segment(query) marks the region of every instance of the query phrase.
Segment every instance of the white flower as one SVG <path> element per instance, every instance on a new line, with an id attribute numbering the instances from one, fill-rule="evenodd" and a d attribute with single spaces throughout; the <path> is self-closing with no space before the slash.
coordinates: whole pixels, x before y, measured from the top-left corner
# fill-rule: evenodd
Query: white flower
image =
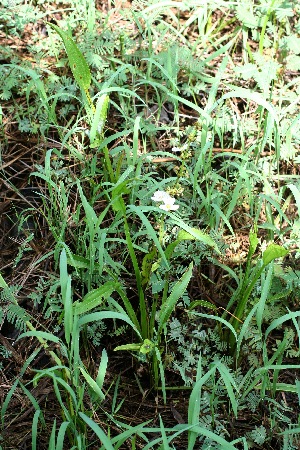
<path id="1" fill-rule="evenodd" d="M 169 200 L 173 198 L 167 193 L 168 192 L 157 190 L 159 191 L 156 191 L 151 199 L 156 202 L 164 202 Z"/>
<path id="2" fill-rule="evenodd" d="M 174 153 L 179 152 L 183 152 L 187 150 L 188 148 L 188 144 L 185 143 L 185 144 L 180 147 L 174 146 L 172 149 L 172 150 Z"/>
<path id="3" fill-rule="evenodd" d="M 159 190 L 155 192 L 151 198 L 153 201 L 158 202 L 164 202 L 158 207 L 161 209 L 165 211 L 174 211 L 178 209 L 180 205 L 175 205 L 175 198 L 171 197 L 167 192 Z"/>
<path id="4" fill-rule="evenodd" d="M 262 253 L 267 249 L 268 245 L 266 241 L 265 239 L 261 244 L 260 248 L 261 246 L 261 251 Z"/>
<path id="5" fill-rule="evenodd" d="M 160 205 L 159 208 L 165 211 L 174 211 L 178 209 L 179 207 L 179 205 L 175 205 L 175 198 L 170 197 L 169 199 L 165 199 L 163 204 Z"/>

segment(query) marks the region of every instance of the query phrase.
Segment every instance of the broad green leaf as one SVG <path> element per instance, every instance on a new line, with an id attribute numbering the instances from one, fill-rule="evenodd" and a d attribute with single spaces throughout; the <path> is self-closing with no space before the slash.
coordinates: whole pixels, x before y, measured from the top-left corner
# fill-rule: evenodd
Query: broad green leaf
<path id="1" fill-rule="evenodd" d="M 190 234 L 189 232 L 184 230 L 180 230 L 178 233 L 177 240 L 181 241 L 184 240 L 195 240 L 196 238 L 195 236 Z M 193 230 L 196 230 L 194 227 Z"/>
<path id="2" fill-rule="evenodd" d="M 84 57 L 79 49 L 71 37 L 57 26 L 48 22 L 48 25 L 56 31 L 59 35 L 63 41 L 68 57 L 71 70 L 76 81 L 82 90 L 86 91 L 89 89 L 91 82 L 91 75 L 89 67 Z"/>
<path id="3" fill-rule="evenodd" d="M 100 389 L 102 389 L 104 382 L 105 377 L 108 363 L 108 357 L 107 353 L 105 349 L 103 349 L 102 352 L 101 362 L 100 363 L 96 380 L 96 382 Z"/>
<path id="4" fill-rule="evenodd" d="M 137 334 L 140 339 L 141 335 L 139 331 L 135 325 L 126 314 L 112 311 L 102 311 L 100 312 L 96 312 L 84 315 L 78 319 L 78 325 L 79 327 L 83 326 L 88 323 L 94 322 L 101 321 L 105 319 L 113 319 L 121 320 L 129 324 Z"/>
<path id="5" fill-rule="evenodd" d="M 160 422 L 160 430 L 162 437 L 162 443 L 163 447 L 161 447 L 165 450 L 171 450 L 171 447 L 169 445 L 168 439 L 161 416 L 159 416 Z M 172 447 L 174 448 L 173 445 Z"/>
<path id="6" fill-rule="evenodd" d="M 154 345 L 150 340 L 146 339 L 145 338 L 144 342 L 136 344 L 137 343 L 130 344 L 126 344 L 119 346 L 118 346 L 113 350 L 116 351 L 125 351 L 123 350 L 130 351 L 137 351 L 141 353 L 146 354 L 150 352 L 153 349 Z M 138 331 L 140 329 L 140 325 L 138 323 L 137 328 Z M 120 310 L 122 311 L 122 309 L 120 306 Z M 135 319 L 137 320 L 136 317 L 135 315 Z"/>
<path id="7" fill-rule="evenodd" d="M 231 324 L 227 321 L 221 317 L 218 316 L 201 313 L 196 313 L 198 312 L 191 311 L 192 316 L 196 316 L 209 319 L 212 320 L 214 320 L 224 324 L 224 325 L 230 329 L 236 341 L 237 341 L 237 334 L 235 330 Z"/>
<path id="8" fill-rule="evenodd" d="M 158 238 L 156 233 L 152 225 L 148 219 L 142 211 L 140 207 L 134 205 L 130 205 L 126 207 L 128 211 L 133 212 L 139 216 L 144 225 L 147 230 L 149 238 L 151 238 L 152 239 L 154 243 L 164 262 L 166 263 L 167 267 L 169 267 L 169 264 L 167 260 L 164 252 Z"/>
<path id="9" fill-rule="evenodd" d="M 231 404 L 235 416 L 236 418 L 238 413 L 237 409 L 237 405 L 236 396 L 234 395 L 233 386 L 237 391 L 237 388 L 234 380 L 228 368 L 223 364 L 219 361 L 216 365 L 222 379 L 223 379 L 227 392 L 228 396 L 230 400 Z"/>
<path id="10" fill-rule="evenodd" d="M 104 394 L 98 385 L 85 370 L 83 367 L 79 367 L 80 370 L 83 376 L 93 391 L 97 394 L 100 399 L 100 400 L 104 400 L 105 396 Z"/>
<path id="11" fill-rule="evenodd" d="M 59 429 L 59 431 L 57 437 L 57 443 L 55 449 L 56 450 L 63 450 L 65 443 L 64 441 L 65 435 L 70 424 L 70 422 L 66 421 L 62 423 Z"/>
<path id="12" fill-rule="evenodd" d="M 48 448 L 51 449 L 55 449 L 55 444 L 56 428 L 56 419 L 54 419 L 54 421 L 51 433 L 49 440 L 49 444 Z"/>
<path id="13" fill-rule="evenodd" d="M 116 283 L 109 281 L 99 288 L 93 290 L 86 294 L 81 302 L 74 303 L 74 314 L 80 315 L 85 313 L 93 309 L 103 303 L 104 300 L 110 296 L 112 292 L 116 289 Z"/>
<path id="14" fill-rule="evenodd" d="M 159 324 L 158 335 L 160 334 L 165 324 L 168 320 L 177 302 L 181 297 L 185 291 L 192 276 L 193 264 L 194 263 L 190 263 L 188 270 L 184 273 L 180 280 L 174 286 L 171 293 L 162 306 L 159 315 Z"/>
<path id="15" fill-rule="evenodd" d="M 191 393 L 189 398 L 188 417 L 188 424 L 197 426 L 199 422 L 200 416 L 200 407 L 201 391 L 202 387 L 215 371 L 217 368 L 213 367 L 204 374 L 202 376 L 201 360 L 202 362 L 201 353 L 200 355 L 198 365 L 197 377 Z M 193 426 L 193 429 L 189 430 L 188 435 L 188 443 L 187 450 L 193 450 L 198 435 Z"/>
<path id="16" fill-rule="evenodd" d="M 148 253 L 144 256 L 142 263 L 142 271 L 141 269 L 142 280 L 143 284 L 147 284 L 149 282 L 151 273 L 153 270 L 153 266 L 156 261 L 157 257 L 157 251 L 155 247 L 153 247 L 153 249 Z"/>
<path id="17" fill-rule="evenodd" d="M 168 245 L 165 251 L 166 258 L 169 260 L 170 256 L 171 257 L 174 250 L 179 243 L 184 240 L 194 240 L 197 238 L 187 231 L 181 229 L 178 233 L 177 239 L 173 242 Z M 197 230 L 193 228 L 192 230 Z"/>
<path id="18" fill-rule="evenodd" d="M 81 185 L 79 180 L 77 180 L 77 184 L 82 203 L 85 211 L 86 219 L 89 228 L 90 234 L 92 237 L 94 234 L 96 225 L 98 221 L 98 218 L 93 208 L 89 203 L 83 192 Z"/>
<path id="19" fill-rule="evenodd" d="M 211 309 L 215 311 L 219 310 L 218 309 L 215 305 L 208 301 L 202 300 L 197 300 L 192 302 L 191 302 L 188 309 L 190 310 L 190 311 L 194 309 L 198 306 L 200 306 Z"/>
<path id="20" fill-rule="evenodd" d="M 278 258 L 286 256 L 289 252 L 290 251 L 286 249 L 279 245 L 275 244 L 270 244 L 263 254 L 263 263 L 265 266 L 275 259 Z"/>
<path id="21" fill-rule="evenodd" d="M 61 340 L 56 336 L 51 333 L 47 332 L 39 331 L 27 331 L 18 336 L 17 340 L 19 340 L 25 337 L 37 337 L 38 339 L 42 339 L 46 341 L 50 340 L 51 341 L 55 343 L 60 344 L 61 342 Z"/>
<path id="22" fill-rule="evenodd" d="M 79 414 L 80 418 L 86 422 L 86 423 L 91 429 L 99 439 L 100 441 L 103 445 L 105 449 L 106 450 L 115 450 L 116 447 L 113 446 L 111 442 L 111 438 L 106 435 L 105 433 L 96 422 L 80 411 L 78 414 Z"/>
<path id="23" fill-rule="evenodd" d="M 67 263 L 71 266 L 77 269 L 90 269 L 90 260 L 81 256 L 76 255 L 72 254 L 71 256 L 67 258 Z M 97 263 L 94 263 L 94 267 L 95 269 L 100 267 L 101 266 Z"/>
<path id="24" fill-rule="evenodd" d="M 173 219 L 173 222 L 179 226 L 184 231 L 191 235 L 191 239 L 193 238 L 202 242 L 206 245 L 207 245 L 214 248 L 217 253 L 220 254 L 220 252 L 215 241 L 206 233 L 205 233 L 199 229 L 190 227 L 190 226 L 186 224 L 179 218 L 170 212 L 168 215 Z M 186 240 L 189 237 L 185 237 Z"/>
<path id="25" fill-rule="evenodd" d="M 249 254 L 250 258 L 251 258 L 253 254 L 254 254 L 256 249 L 259 242 L 258 237 L 257 239 L 257 234 L 254 232 L 250 232 L 249 237 L 250 246 L 249 250 Z"/>
<path id="26" fill-rule="evenodd" d="M 101 142 L 97 136 L 101 136 L 106 119 L 109 101 L 109 96 L 105 94 L 98 99 L 91 127 L 90 134 L 90 147 L 93 148 L 97 147 Z"/>
<path id="27" fill-rule="evenodd" d="M 126 344 L 118 346 L 115 349 L 114 347 L 114 351 L 125 351 L 123 350 L 130 351 L 139 351 L 141 347 L 141 346 L 140 342 L 139 344 Z"/>
<path id="28" fill-rule="evenodd" d="M 140 353 L 145 354 L 146 354 L 152 351 L 154 347 L 154 343 L 148 339 L 145 339 L 143 343 L 140 347 Z"/>
<path id="29" fill-rule="evenodd" d="M 297 386 L 292 384 L 282 383 L 276 383 L 276 389 L 277 391 L 290 392 L 297 393 L 298 391 Z M 258 385 L 257 388 L 261 387 L 261 385 Z"/>

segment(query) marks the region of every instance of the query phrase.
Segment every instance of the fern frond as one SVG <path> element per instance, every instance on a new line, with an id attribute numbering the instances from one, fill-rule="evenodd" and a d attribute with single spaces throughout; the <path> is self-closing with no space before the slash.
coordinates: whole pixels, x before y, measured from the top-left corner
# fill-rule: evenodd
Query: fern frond
<path id="1" fill-rule="evenodd" d="M 14 325 L 15 328 L 22 332 L 26 331 L 26 322 L 30 321 L 30 316 L 26 311 L 25 309 L 18 305 L 14 304 L 8 304 L 6 308 L 6 318 L 10 323 Z"/>

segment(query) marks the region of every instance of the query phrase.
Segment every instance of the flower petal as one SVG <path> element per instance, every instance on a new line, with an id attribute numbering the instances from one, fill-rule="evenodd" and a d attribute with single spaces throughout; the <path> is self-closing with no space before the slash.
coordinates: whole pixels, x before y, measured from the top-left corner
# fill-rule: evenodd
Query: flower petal
<path id="1" fill-rule="evenodd" d="M 167 192 L 158 190 L 154 194 L 151 198 L 153 201 L 158 202 L 163 201 L 167 201 L 171 199 L 172 198 Z"/>
<path id="2" fill-rule="evenodd" d="M 165 211 L 174 211 L 178 209 L 179 207 L 179 205 L 175 205 L 173 201 L 171 202 L 165 203 L 160 205 L 159 208 Z M 175 199 L 174 200 L 175 202 Z"/>

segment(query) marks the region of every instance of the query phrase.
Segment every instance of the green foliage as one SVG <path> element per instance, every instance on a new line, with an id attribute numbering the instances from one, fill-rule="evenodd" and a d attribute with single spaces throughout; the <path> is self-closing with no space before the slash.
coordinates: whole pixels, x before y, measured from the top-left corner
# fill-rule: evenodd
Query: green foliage
<path id="1" fill-rule="evenodd" d="M 5 319 L 10 323 L 19 331 L 24 331 L 26 328 L 26 322 L 30 320 L 30 314 L 16 302 L 16 298 L 20 289 L 20 286 L 15 286 L 7 287 L 9 286 L 3 288 L 0 293 L 0 320 L 2 323 Z"/>
<path id="2" fill-rule="evenodd" d="M 242 66 L 235 69 L 238 74 L 245 80 L 254 79 L 256 82 L 259 88 L 264 94 L 266 97 L 269 95 L 272 84 L 272 81 L 276 80 L 278 76 L 278 72 L 281 66 L 278 62 L 271 59 L 268 59 L 259 53 L 257 53 L 252 55 L 255 63 L 247 63 Z"/>
<path id="3" fill-rule="evenodd" d="M 48 23 L 48 25 L 54 29 L 59 35 L 62 39 L 68 56 L 70 67 L 72 71 L 73 75 L 79 86 L 83 91 L 87 91 L 89 89 L 91 82 L 91 74 L 88 66 L 82 54 L 70 36 L 68 36 L 65 32 L 55 25 Z"/>
<path id="4" fill-rule="evenodd" d="M 1 133 L 8 150 L 15 125 L 22 134 L 35 134 L 46 158 L 36 163 L 31 179 L 43 184 L 43 212 L 47 225 L 48 258 L 53 257 L 55 275 L 45 274 L 29 297 L 41 310 L 41 324 L 33 326 L 33 317 L 18 304 L 18 286 L 9 287 L 1 276 L 0 324 L 5 318 L 24 334 L 19 339 L 37 338 L 37 349 L 27 360 L 3 403 L 1 413 L 3 429 L 8 407 L 18 387 L 33 405 L 32 447 L 37 449 L 40 429 L 45 426 L 45 417 L 27 385 L 22 385 L 22 375 L 42 348 L 49 356 L 49 367 L 35 371 L 34 386 L 46 377 L 51 381 L 63 421 L 50 423 L 49 448 L 123 448 L 175 448 L 184 433 L 187 438 L 187 448 L 269 448 L 275 435 L 283 450 L 299 448 L 299 426 L 287 405 L 277 399 L 280 391 L 299 395 L 299 385 L 281 379 L 284 370 L 298 370 L 300 330 L 298 304 L 300 274 L 297 266 L 300 228 L 294 203 L 299 206 L 299 188 L 295 181 L 299 147 L 298 74 L 289 72 L 299 70 L 299 7 L 296 0 L 244 1 L 175 2 L 133 1 L 130 9 L 113 7 L 102 13 L 94 1 L 71 1 L 68 10 L 61 9 L 57 25 L 49 24 L 49 37 L 44 22 L 44 6 L 41 2 L 25 5 L 19 0 L 12 2 L 3 1 L 1 30 L 7 39 L 25 39 L 25 24 L 32 24 L 32 36 L 21 55 L 5 44 L 0 49 L 4 59 L 0 71 Z M 125 350 L 148 367 L 151 389 L 167 403 L 168 389 L 178 389 L 177 384 L 169 387 L 169 368 L 178 375 L 190 393 L 187 415 L 178 425 L 166 428 L 161 417 L 157 426 L 146 423 L 135 426 L 121 422 L 123 399 L 117 401 L 120 376 L 114 387 L 111 412 L 105 375 L 111 361 L 104 347 L 108 342 L 122 362 Z M 249 431 L 231 430 L 227 425 L 242 415 L 252 418 Z M 22 260 L 34 236 L 27 236 L 15 260 L 15 266 Z M 155 192 L 164 192 L 169 202 L 154 203 Z M 96 365 L 92 345 L 103 349 Z M 148 392 L 143 383 L 136 379 L 142 393 Z M 4 173 L 5 186 L 12 173 Z M 296 257 L 289 253 L 288 248 L 295 248 Z M 33 27 L 46 30 L 42 36 Z"/>

